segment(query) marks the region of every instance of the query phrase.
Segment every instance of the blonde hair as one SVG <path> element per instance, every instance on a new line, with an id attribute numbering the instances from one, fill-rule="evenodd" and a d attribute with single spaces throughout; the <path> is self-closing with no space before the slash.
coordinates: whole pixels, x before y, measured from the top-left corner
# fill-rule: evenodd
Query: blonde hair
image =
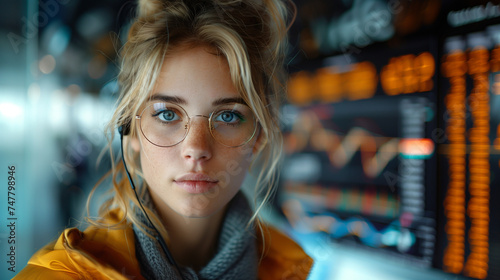
<path id="1" fill-rule="evenodd" d="M 175 49 L 200 45 L 210 46 L 227 59 L 232 81 L 244 100 L 254 112 L 261 126 L 262 140 L 257 153 L 258 162 L 259 170 L 256 180 L 255 199 L 260 198 L 261 202 L 255 206 L 255 213 L 251 220 L 258 218 L 259 211 L 267 202 L 274 192 L 282 151 L 282 136 L 279 126 L 279 108 L 285 95 L 285 78 L 284 63 L 286 44 L 288 6 L 280 0 L 184 1 L 139 0 L 138 14 L 130 29 L 127 42 L 121 50 L 121 67 L 118 79 L 120 86 L 120 95 L 116 111 L 106 129 L 110 137 L 108 146 L 113 163 L 111 171 L 105 176 L 111 176 L 114 195 L 99 207 L 99 215 L 103 216 L 113 207 L 119 207 L 124 211 L 124 218 L 146 229 L 131 208 L 139 205 L 126 176 L 122 161 L 115 164 L 111 144 L 116 128 L 123 125 L 129 126 L 129 137 L 137 137 L 136 123 L 134 117 L 147 100 L 153 88 L 165 56 L 175 54 Z M 138 153 L 133 151 L 128 143 L 128 139 L 124 139 L 124 156 L 132 177 L 137 179 L 142 176 L 138 162 Z M 167 238 L 167 233 L 160 220 L 151 209 L 145 207 L 146 212 L 163 237 Z M 89 214 L 89 202 L 97 186 L 103 182 L 102 178 L 90 195 L 86 207 Z M 144 197 L 147 187 L 138 187 L 140 197 Z M 103 226 L 98 220 L 90 220 L 94 225 Z"/>

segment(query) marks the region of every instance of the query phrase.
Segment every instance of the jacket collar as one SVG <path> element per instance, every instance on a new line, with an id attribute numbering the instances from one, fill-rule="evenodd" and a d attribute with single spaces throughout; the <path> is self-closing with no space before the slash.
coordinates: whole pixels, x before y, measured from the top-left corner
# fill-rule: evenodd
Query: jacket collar
<path id="1" fill-rule="evenodd" d="M 55 243 L 50 244 L 39 251 L 28 261 L 28 266 L 33 265 L 59 272 L 78 275 L 87 279 L 116 279 L 120 280 L 131 279 L 141 280 L 145 278 L 140 274 L 140 266 L 136 257 L 134 235 L 131 223 L 125 222 L 122 210 L 116 209 L 109 212 L 105 220 L 108 225 L 118 224 L 116 226 L 102 227 L 90 226 L 83 233 L 75 228 L 66 229 Z M 274 228 L 260 223 L 262 235 L 257 231 L 257 246 L 260 258 L 258 276 L 260 280 L 282 279 L 306 279 L 313 264 L 312 259 L 292 240 Z"/>

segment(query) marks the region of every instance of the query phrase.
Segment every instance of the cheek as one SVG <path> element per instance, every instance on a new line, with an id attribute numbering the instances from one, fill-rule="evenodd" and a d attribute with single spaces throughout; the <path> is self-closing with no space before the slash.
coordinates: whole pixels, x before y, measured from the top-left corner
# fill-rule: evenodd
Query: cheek
<path id="1" fill-rule="evenodd" d="M 165 170 L 170 170 L 173 165 L 174 157 L 174 153 L 172 153 L 171 149 L 166 149 L 160 148 L 153 146 L 147 145 L 140 148 L 140 158 L 142 171 L 146 180 L 149 185 L 154 185 L 154 180 L 161 180 L 160 175 L 165 174 Z"/>
<path id="2" fill-rule="evenodd" d="M 180 173 L 190 171 L 182 168 L 188 168 L 189 164 L 182 160 L 180 146 L 166 148 L 160 148 L 150 145 L 142 145 L 137 141 L 139 147 L 141 167 L 146 181 L 153 189 L 157 185 L 161 185 L 165 183 L 166 178 L 171 179 Z M 218 178 L 224 186 L 238 186 L 243 180 L 253 160 L 253 145 L 246 145 L 239 148 L 213 147 L 213 155 L 211 159 L 205 163 L 203 169 L 210 175 Z"/>
<path id="3" fill-rule="evenodd" d="M 249 149 L 235 149 L 228 151 L 223 152 L 223 156 L 219 158 L 219 167 L 218 178 L 226 184 L 230 182 L 237 185 L 242 182 L 247 172 L 252 161 L 252 157 L 251 148 Z"/>

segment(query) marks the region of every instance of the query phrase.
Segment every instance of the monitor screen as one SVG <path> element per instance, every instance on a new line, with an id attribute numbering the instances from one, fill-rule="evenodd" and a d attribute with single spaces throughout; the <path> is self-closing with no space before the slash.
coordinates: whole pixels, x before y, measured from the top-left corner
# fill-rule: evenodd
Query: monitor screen
<path id="1" fill-rule="evenodd" d="M 302 46 L 309 46 L 303 41 L 308 38 L 316 43 L 315 47 L 306 48 L 293 66 L 288 85 L 288 103 L 282 108 L 285 158 L 277 203 L 293 230 L 306 234 L 321 233 L 337 243 L 364 248 L 383 255 L 392 255 L 423 268 L 436 268 L 449 273 L 477 279 L 497 279 L 500 275 L 500 269 L 493 264 L 500 259 L 500 218 L 495 215 L 500 209 L 494 198 L 500 198 L 500 178 L 496 178 L 500 168 L 500 7 L 495 4 L 472 5 L 468 2 L 441 2 L 433 18 L 425 23 L 408 22 L 406 11 L 411 10 L 412 1 L 402 1 L 399 14 L 392 10 L 392 18 L 385 26 L 383 11 L 390 12 L 389 1 L 366 1 L 365 5 L 355 1 L 351 6 L 339 11 L 301 18 L 300 13 L 312 4 L 298 3 L 300 24 L 298 40 Z M 364 10 L 366 3 L 372 3 L 371 15 L 377 20 L 379 29 L 364 28 L 365 40 L 362 45 L 355 35 L 346 35 L 343 29 L 367 26 L 367 20 L 355 13 L 356 9 Z M 421 7 L 414 7 L 413 14 L 430 13 Z M 335 42 L 333 34 L 344 39 Z"/>

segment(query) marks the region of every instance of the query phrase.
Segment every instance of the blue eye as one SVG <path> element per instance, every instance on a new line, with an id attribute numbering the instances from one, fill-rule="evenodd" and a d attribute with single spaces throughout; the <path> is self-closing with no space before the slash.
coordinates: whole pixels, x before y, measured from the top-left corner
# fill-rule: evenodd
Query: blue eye
<path id="1" fill-rule="evenodd" d="M 221 111 L 217 116 L 216 121 L 221 122 L 228 124 L 237 124 L 245 121 L 244 116 L 235 111 Z"/>
<path id="2" fill-rule="evenodd" d="M 170 122 L 178 120 L 180 120 L 180 117 L 172 110 L 165 110 L 157 112 L 152 116 L 157 117 L 163 122 Z"/>

